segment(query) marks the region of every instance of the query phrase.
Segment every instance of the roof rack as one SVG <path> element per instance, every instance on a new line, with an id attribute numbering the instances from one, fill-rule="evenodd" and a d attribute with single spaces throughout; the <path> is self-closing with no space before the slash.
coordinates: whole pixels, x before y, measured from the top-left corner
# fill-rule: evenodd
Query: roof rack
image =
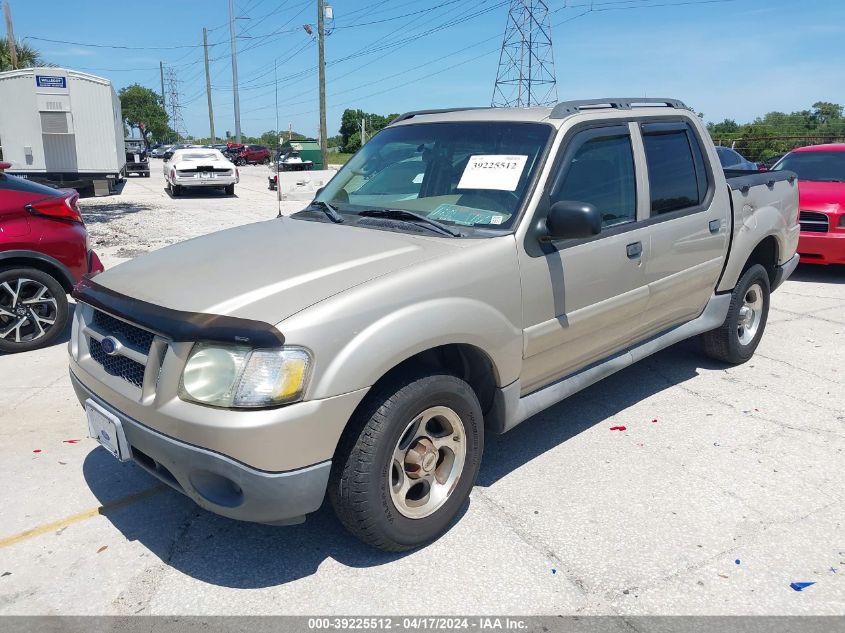
<path id="1" fill-rule="evenodd" d="M 599 108 L 610 108 L 622 110 L 629 110 L 638 105 L 662 106 L 679 109 L 689 109 L 684 103 L 676 99 L 660 98 L 604 98 L 600 99 L 576 100 L 557 103 L 549 117 L 553 119 L 561 119 L 586 109 Z"/>
<path id="2" fill-rule="evenodd" d="M 480 107 L 459 107 L 455 108 L 435 109 L 413 111 L 402 114 L 391 121 L 388 125 L 389 125 L 412 118 L 419 115 L 436 114 L 455 112 L 472 110 L 485 109 Z"/>

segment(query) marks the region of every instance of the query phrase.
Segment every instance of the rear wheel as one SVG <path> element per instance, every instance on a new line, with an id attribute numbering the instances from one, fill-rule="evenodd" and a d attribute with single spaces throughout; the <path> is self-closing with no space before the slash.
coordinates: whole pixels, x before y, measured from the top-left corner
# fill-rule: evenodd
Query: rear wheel
<path id="1" fill-rule="evenodd" d="M 267 157 L 263 159 L 262 164 L 265 165 L 269 165 L 270 163 L 271 162 L 269 157 Z"/>
<path id="2" fill-rule="evenodd" d="M 171 193 L 173 197 L 177 197 L 181 195 L 182 193 L 182 187 L 178 185 L 172 184 L 171 185 Z"/>
<path id="3" fill-rule="evenodd" d="M 333 462 L 329 486 L 329 497 L 339 519 L 350 532 L 369 545 L 388 551 L 403 551 L 427 543 L 443 534 L 466 501 L 478 474 L 483 450 L 483 416 L 476 395 L 466 382 L 449 374 L 424 374 L 398 377 L 373 391 L 359 409 L 342 439 Z"/>
<path id="4" fill-rule="evenodd" d="M 61 334 L 66 324 L 68 313 L 68 305 L 65 290 L 57 280 L 47 273 L 31 268 L 18 268 L 0 271 L 0 352 L 22 352 L 49 345 Z"/>
<path id="5" fill-rule="evenodd" d="M 225 194 L 228 195 L 234 195 L 235 191 L 235 186 L 236 185 L 232 184 L 224 187 Z"/>
<path id="6" fill-rule="evenodd" d="M 752 357 L 762 337 L 766 325 L 769 307 L 770 289 L 768 273 L 761 265 L 754 265 L 743 274 L 732 293 L 731 302 L 725 322 L 718 328 L 701 335 L 702 344 L 705 354 L 712 358 L 731 364 L 742 364 Z"/>

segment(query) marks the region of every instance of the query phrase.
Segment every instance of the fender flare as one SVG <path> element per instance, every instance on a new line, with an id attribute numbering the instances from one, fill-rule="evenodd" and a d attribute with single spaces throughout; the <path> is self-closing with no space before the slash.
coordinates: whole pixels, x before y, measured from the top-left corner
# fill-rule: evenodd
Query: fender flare
<path id="1" fill-rule="evenodd" d="M 522 358 L 522 330 L 493 307 L 476 300 L 460 297 L 450 297 L 429 300 L 400 308 L 379 318 L 354 336 L 334 355 L 329 364 L 315 375 L 310 398 L 322 398 L 370 387 L 391 370 L 415 355 L 441 346 L 459 344 L 473 346 L 485 354 L 491 363 L 496 383 L 499 387 L 509 384 L 519 377 Z M 409 331 L 413 342 L 408 344 Z M 321 361 L 318 353 L 316 361 Z"/>
<path id="2" fill-rule="evenodd" d="M 12 250 L 8 251 L 0 252 L 0 268 L 5 268 L 10 262 L 15 261 L 12 265 L 18 265 L 17 261 L 26 266 L 27 261 L 31 262 L 34 261 L 43 265 L 41 266 L 30 266 L 46 272 L 55 271 L 57 279 L 62 286 L 66 289 L 71 289 L 75 286 L 76 281 L 68 268 L 58 260 L 45 254 L 36 251 L 22 250 Z"/>

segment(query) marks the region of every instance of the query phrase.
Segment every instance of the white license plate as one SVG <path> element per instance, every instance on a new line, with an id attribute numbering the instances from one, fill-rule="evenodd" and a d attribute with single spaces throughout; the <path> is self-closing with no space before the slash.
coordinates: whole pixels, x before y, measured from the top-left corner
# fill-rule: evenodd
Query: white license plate
<path id="1" fill-rule="evenodd" d="M 216 177 L 216 174 L 212 173 L 205 172 L 200 175 L 204 179 L 212 179 Z"/>
<path id="2" fill-rule="evenodd" d="M 121 422 L 118 417 L 110 413 L 90 399 L 85 402 L 85 409 L 89 431 L 89 436 L 97 440 L 100 444 L 120 461 L 130 461 L 130 456 L 127 443 Z"/>

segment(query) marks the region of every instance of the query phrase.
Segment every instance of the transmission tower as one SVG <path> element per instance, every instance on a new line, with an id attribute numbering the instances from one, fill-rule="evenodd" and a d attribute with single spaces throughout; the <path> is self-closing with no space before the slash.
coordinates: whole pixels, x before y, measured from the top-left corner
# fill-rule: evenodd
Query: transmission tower
<path id="1" fill-rule="evenodd" d="M 492 101 L 493 107 L 525 107 L 554 104 L 557 100 L 557 92 L 551 36 L 551 27 L 547 3 L 543 0 L 511 0 L 500 57 Z"/>
<path id="2" fill-rule="evenodd" d="M 184 128 L 184 124 L 182 116 L 182 107 L 180 103 L 179 92 L 179 82 L 174 67 L 167 67 L 165 70 L 164 81 L 165 79 L 166 108 L 169 118 L 170 127 L 174 130 L 181 139 Z"/>

